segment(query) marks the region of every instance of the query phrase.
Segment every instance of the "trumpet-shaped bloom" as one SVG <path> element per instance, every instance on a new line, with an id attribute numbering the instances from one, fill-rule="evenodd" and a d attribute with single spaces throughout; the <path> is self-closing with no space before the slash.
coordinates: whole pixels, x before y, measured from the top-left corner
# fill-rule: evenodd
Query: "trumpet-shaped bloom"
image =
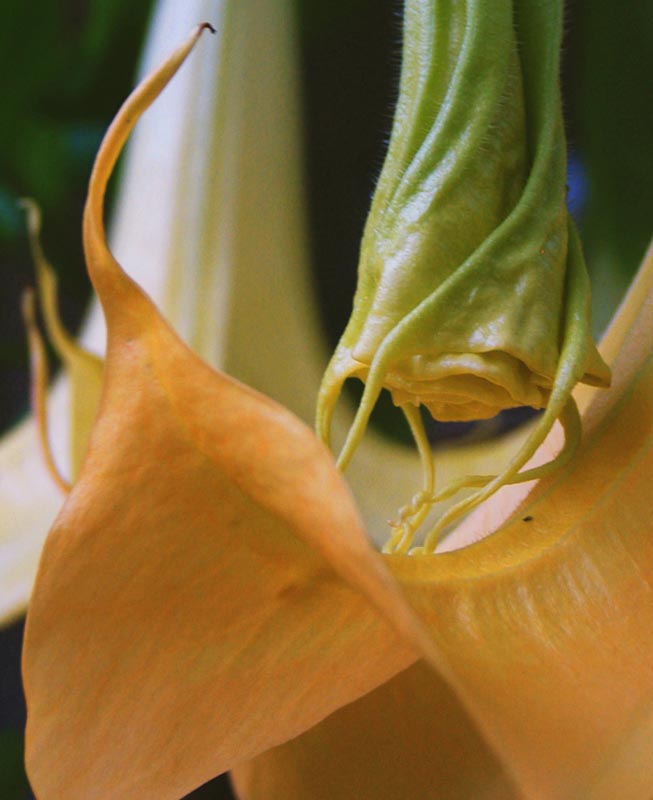
<path id="1" fill-rule="evenodd" d="M 647 634 L 653 623 L 653 556 L 645 491 L 653 474 L 653 259 L 649 258 L 606 337 L 602 353 L 613 369 L 613 387 L 605 393 L 579 392 L 585 432 L 579 452 L 565 469 L 532 487 L 505 489 L 466 521 L 460 536 L 494 535 L 441 556 L 381 556 L 372 548 L 350 492 L 325 449 L 299 419 L 275 401 L 206 365 L 176 334 L 141 288 L 124 273 L 106 246 L 102 216 L 104 187 L 129 125 L 188 53 L 195 36 L 131 98 L 103 144 L 92 179 L 83 227 L 89 270 L 107 319 L 108 341 L 103 399 L 80 475 L 46 542 L 28 620 L 23 672 L 29 705 L 27 755 L 29 772 L 38 798 L 176 798 L 220 771 L 233 768 L 236 788 L 246 798 L 386 797 L 587 798 L 647 798 L 653 785 L 653 647 Z M 347 757 L 340 775 L 328 768 Z"/>

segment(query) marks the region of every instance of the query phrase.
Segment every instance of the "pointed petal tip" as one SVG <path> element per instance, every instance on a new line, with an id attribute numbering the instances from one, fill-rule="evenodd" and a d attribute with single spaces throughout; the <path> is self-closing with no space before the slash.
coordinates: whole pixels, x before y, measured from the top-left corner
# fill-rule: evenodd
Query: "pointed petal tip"
<path id="1" fill-rule="evenodd" d="M 115 165 L 132 130 L 142 115 L 156 99 L 174 76 L 192 51 L 204 29 L 213 27 L 208 23 L 203 23 L 195 28 L 187 39 L 183 42 L 155 69 L 139 83 L 121 106 L 103 139 L 96 157 L 91 175 L 83 218 L 83 238 L 88 274 L 103 305 L 107 323 L 110 329 L 113 307 L 122 303 L 127 296 L 136 296 L 135 286 L 114 257 L 107 243 L 104 219 L 104 206 L 107 184 L 113 173 Z"/>
<path id="2" fill-rule="evenodd" d="M 18 207 L 25 211 L 28 221 L 28 227 L 31 233 L 39 234 L 41 225 L 41 218 L 40 207 L 32 197 L 22 197 L 17 200 Z"/>

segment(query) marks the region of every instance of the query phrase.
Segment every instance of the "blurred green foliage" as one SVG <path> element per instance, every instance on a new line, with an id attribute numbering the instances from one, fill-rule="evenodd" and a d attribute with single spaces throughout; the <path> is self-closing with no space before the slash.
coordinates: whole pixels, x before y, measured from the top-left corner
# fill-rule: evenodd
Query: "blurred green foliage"
<path id="1" fill-rule="evenodd" d="M 0 366 L 4 390 L 0 395 L 0 420 L 5 426 L 21 412 L 27 402 L 25 368 L 26 363 L 25 338 L 18 310 L 21 288 L 33 282 L 31 263 L 28 256 L 23 215 L 16 203 L 21 196 L 32 196 L 43 208 L 45 249 L 61 276 L 64 319 L 75 329 L 89 291 L 82 260 L 80 219 L 91 162 L 105 128 L 131 85 L 151 5 L 150 1 L 110 0 L 61 0 L 55 3 L 44 0 L 5 0 L 0 36 L 3 82 L 2 103 L 0 107 L 0 247 L 3 288 L 0 294 L 0 316 L 3 326 L 0 341 Z"/>
<path id="2" fill-rule="evenodd" d="M 653 2 L 649 0 L 634 0 L 626 6 L 613 3 L 597 3 L 592 0 L 577 0 L 569 8 L 573 14 L 569 28 L 569 67 L 566 110 L 571 128 L 571 143 L 581 156 L 587 172 L 588 183 L 587 202 L 581 221 L 585 250 L 594 285 L 596 326 L 600 331 L 607 323 L 614 305 L 627 286 L 644 253 L 653 232 L 653 150 L 651 134 L 653 127 L 653 95 L 651 91 L 651 76 L 653 72 Z"/>
<path id="3" fill-rule="evenodd" d="M 20 731 L 0 731 L 0 788 L 2 800 L 26 800 L 29 796 L 29 786 L 23 770 L 23 737 Z"/>
<path id="4" fill-rule="evenodd" d="M 0 47 L 8 80 L 3 95 L 0 132 L 0 171 L 4 196 L 1 232 L 5 235 L 16 232 L 23 225 L 17 212 L 7 213 L 7 200 L 21 194 L 36 196 L 46 212 L 73 201 L 72 196 L 82 190 L 87 178 L 88 168 L 106 123 L 123 98 L 125 88 L 131 84 L 149 9 L 149 2 L 134 3 L 127 0 L 95 0 L 85 3 L 72 1 L 23 3 L 18 0 L 5 0 L 3 24 L 0 28 Z"/>

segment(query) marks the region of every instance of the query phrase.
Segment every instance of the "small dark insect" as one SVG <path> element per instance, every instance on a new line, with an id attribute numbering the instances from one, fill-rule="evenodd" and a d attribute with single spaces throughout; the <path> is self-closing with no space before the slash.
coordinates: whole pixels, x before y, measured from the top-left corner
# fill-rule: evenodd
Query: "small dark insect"
<path id="1" fill-rule="evenodd" d="M 522 520 L 524 522 L 529 522 L 533 520 L 533 516 L 527 515 L 529 516 L 525 516 Z"/>

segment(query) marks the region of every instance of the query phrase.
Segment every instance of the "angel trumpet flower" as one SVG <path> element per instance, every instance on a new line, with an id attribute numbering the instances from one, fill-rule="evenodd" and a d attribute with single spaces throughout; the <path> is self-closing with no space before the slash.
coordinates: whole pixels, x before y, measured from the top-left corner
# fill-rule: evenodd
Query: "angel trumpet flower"
<path id="1" fill-rule="evenodd" d="M 653 782 L 653 562 L 647 494 L 653 472 L 653 258 L 648 258 L 601 346 L 614 376 L 609 391 L 584 388 L 575 395 L 583 418 L 583 439 L 570 462 L 535 486 L 505 487 L 463 523 L 460 535 L 484 539 L 446 554 L 382 555 L 372 547 L 354 501 L 328 450 L 296 416 L 273 400 L 205 364 L 175 333 L 143 290 L 123 270 L 106 245 L 103 217 L 104 190 L 121 146 L 137 118 L 179 68 L 201 34 L 200 28 L 127 99 L 102 144 L 91 179 L 83 226 L 88 268 L 107 320 L 108 340 L 102 400 L 81 471 L 46 541 L 28 616 L 24 657 L 25 688 L 28 701 L 27 766 L 39 800 L 114 798 L 174 800 L 219 772 L 231 769 L 238 796 L 254 800 L 333 798 L 545 798 L 549 800 L 649 800 Z"/>

